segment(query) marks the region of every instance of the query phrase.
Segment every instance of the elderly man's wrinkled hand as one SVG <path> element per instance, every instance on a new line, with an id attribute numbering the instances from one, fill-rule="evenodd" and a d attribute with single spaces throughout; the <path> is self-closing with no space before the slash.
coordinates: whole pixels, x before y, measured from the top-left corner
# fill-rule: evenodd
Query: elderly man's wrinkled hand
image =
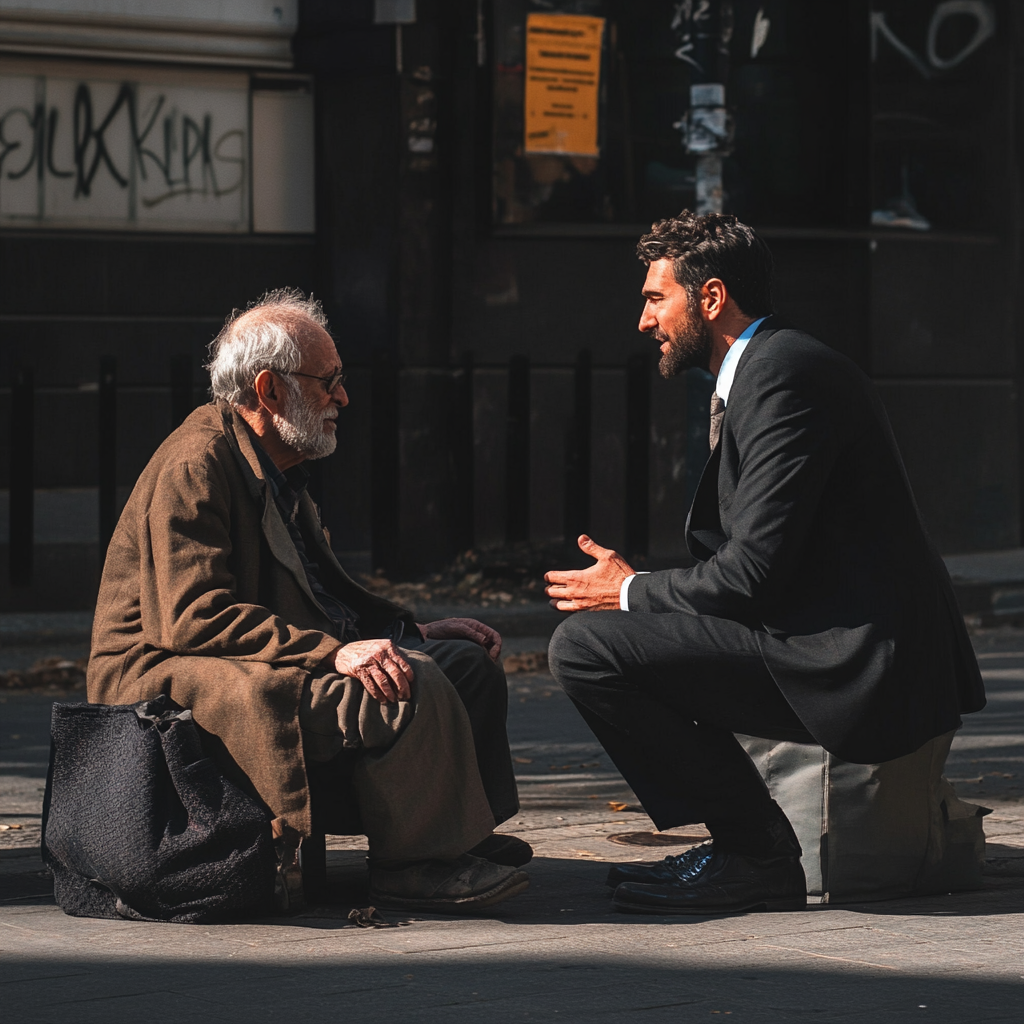
<path id="1" fill-rule="evenodd" d="M 353 642 L 343 646 L 335 654 L 334 663 L 336 672 L 357 679 L 371 696 L 380 703 L 394 703 L 400 700 L 409 700 L 411 696 L 410 684 L 414 677 L 411 667 L 391 640 L 376 639 Z"/>
<path id="2" fill-rule="evenodd" d="M 553 607 L 560 611 L 570 612 L 620 609 L 620 592 L 623 580 L 635 573 L 622 556 L 613 550 L 603 548 L 586 535 L 582 535 L 577 539 L 580 550 L 596 560 L 596 564 L 584 570 L 550 571 L 543 577 L 548 584 L 545 590 Z"/>
<path id="3" fill-rule="evenodd" d="M 468 618 L 448 618 L 425 624 L 416 624 L 425 639 L 465 639 L 475 642 L 484 648 L 492 660 L 496 661 L 500 655 L 502 644 L 502 639 L 499 633 L 491 627 L 477 620 Z"/>

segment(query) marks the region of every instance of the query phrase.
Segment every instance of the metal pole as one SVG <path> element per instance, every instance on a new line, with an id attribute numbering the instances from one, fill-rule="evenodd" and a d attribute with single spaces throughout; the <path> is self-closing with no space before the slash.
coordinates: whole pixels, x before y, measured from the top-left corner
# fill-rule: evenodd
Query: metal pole
<path id="1" fill-rule="evenodd" d="M 648 555 L 649 544 L 650 405 L 650 361 L 647 353 L 641 352 L 630 355 L 627 364 L 627 425 L 625 511 L 625 536 L 627 557 Z"/>
<path id="2" fill-rule="evenodd" d="M 12 383 L 10 442 L 11 447 L 10 468 L 9 547 L 9 578 L 12 586 L 27 587 L 32 583 L 34 544 L 34 384 L 32 368 L 22 365 L 13 372 Z"/>
<path id="3" fill-rule="evenodd" d="M 108 546 L 116 525 L 117 515 L 117 498 L 116 494 L 117 474 L 117 380 L 115 356 L 101 356 L 100 365 L 98 403 L 98 474 L 99 496 L 99 539 L 101 564 L 105 557 Z"/>
<path id="4" fill-rule="evenodd" d="M 510 358 L 508 380 L 508 411 L 506 445 L 506 540 L 509 544 L 529 540 L 530 486 L 530 364 L 528 356 L 518 355 Z"/>
<path id="5" fill-rule="evenodd" d="M 705 3 L 676 5 L 673 23 L 678 45 L 674 55 L 690 68 L 690 108 L 676 126 L 681 129 L 686 150 L 695 157 L 695 209 L 698 214 L 719 213 L 723 210 L 722 160 L 732 149 L 733 126 L 726 107 L 726 87 L 729 71 L 729 44 L 733 31 L 733 0 L 709 0 Z"/>
<path id="6" fill-rule="evenodd" d="M 592 363 L 590 351 L 584 350 L 578 354 L 574 371 L 574 399 L 572 416 L 569 421 L 566 442 L 566 470 L 564 506 L 565 510 L 564 539 L 566 547 L 571 551 L 575 550 L 578 536 L 590 530 Z"/>
<path id="7" fill-rule="evenodd" d="M 390 353 L 378 352 L 373 357 L 371 387 L 371 496 L 372 516 L 371 539 L 373 565 L 375 569 L 391 570 L 397 565 L 399 554 L 399 459 L 399 376 L 397 364 Z"/>
<path id="8" fill-rule="evenodd" d="M 451 440 L 455 481 L 456 547 L 462 551 L 471 549 L 475 542 L 474 498 L 475 494 L 474 459 L 474 369 L 472 352 L 463 355 L 461 370 L 456 371 L 454 380 L 455 392 L 451 410 Z"/>
<path id="9" fill-rule="evenodd" d="M 193 410 L 194 406 L 193 375 L 193 359 L 191 353 L 182 353 L 171 356 L 170 365 L 171 397 L 171 413 L 172 427 L 175 428 L 181 424 Z"/>

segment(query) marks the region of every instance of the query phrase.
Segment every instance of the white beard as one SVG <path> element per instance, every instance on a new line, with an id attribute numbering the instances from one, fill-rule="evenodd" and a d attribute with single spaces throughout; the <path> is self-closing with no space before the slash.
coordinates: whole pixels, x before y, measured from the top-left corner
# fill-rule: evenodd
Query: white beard
<path id="1" fill-rule="evenodd" d="M 321 459 L 331 454 L 336 450 L 337 440 L 335 431 L 325 431 L 324 421 L 337 419 L 338 409 L 334 404 L 321 411 L 312 409 L 302 401 L 301 394 L 290 390 L 287 399 L 283 404 L 282 412 L 274 415 L 273 423 L 281 439 L 288 445 L 307 459 Z"/>

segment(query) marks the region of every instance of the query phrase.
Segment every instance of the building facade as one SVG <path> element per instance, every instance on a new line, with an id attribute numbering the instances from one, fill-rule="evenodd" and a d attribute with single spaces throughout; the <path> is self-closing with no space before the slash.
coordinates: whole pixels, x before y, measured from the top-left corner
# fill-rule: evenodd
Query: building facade
<path id="1" fill-rule="evenodd" d="M 760 229 L 776 254 L 778 311 L 852 358 L 874 379 L 887 405 L 925 520 L 944 553 L 1018 546 L 1021 537 L 1019 69 L 1024 48 L 1024 19 L 1008 0 L 364 0 L 302 0 L 298 3 L 0 0 L 0 394 L 10 542 L 0 596 L 4 608 L 88 607 L 111 519 L 153 449 L 202 393 L 204 348 L 227 314 L 269 288 L 294 284 L 323 298 L 352 380 L 336 455 L 317 465 L 313 483 L 337 547 L 351 566 L 414 572 L 437 566 L 467 546 L 556 545 L 583 529 L 653 566 L 681 561 L 685 508 L 706 454 L 707 375 L 660 381 L 652 343 L 636 332 L 643 272 L 633 248 L 651 221 L 688 207 L 732 211 Z"/>

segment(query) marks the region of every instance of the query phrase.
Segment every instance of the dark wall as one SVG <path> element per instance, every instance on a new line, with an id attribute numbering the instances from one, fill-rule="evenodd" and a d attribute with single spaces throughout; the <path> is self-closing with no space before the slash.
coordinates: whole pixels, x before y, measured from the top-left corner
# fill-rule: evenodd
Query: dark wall
<path id="1" fill-rule="evenodd" d="M 171 358 L 191 357 L 195 401 L 203 400 L 205 347 L 229 312 L 270 288 L 293 284 L 323 299 L 351 377 L 350 404 L 340 419 L 338 453 L 314 467 L 314 481 L 337 551 L 373 553 L 375 564 L 407 572 L 436 567 L 465 545 L 503 543 L 516 493 L 527 494 L 530 539 L 557 543 L 565 529 L 575 430 L 574 368 L 582 351 L 591 357 L 589 527 L 604 544 L 626 544 L 630 464 L 627 361 L 641 352 L 650 355 L 648 546 L 652 563 L 680 561 L 687 499 L 700 468 L 708 382 L 697 375 L 666 382 L 656 376 L 653 345 L 636 330 L 644 270 L 633 254 L 643 224 L 586 224 L 516 232 L 491 225 L 491 65 L 478 60 L 477 0 L 420 0 L 415 26 L 373 26 L 370 0 L 302 0 L 296 67 L 315 78 L 317 141 L 317 234 L 315 239 L 0 231 L 0 385 L 24 362 L 36 372 L 35 481 L 40 488 L 95 488 L 98 462 L 97 389 L 100 356 L 118 360 L 117 481 L 123 495 L 172 425 Z M 847 139 L 858 156 L 839 176 L 847 183 L 840 221 L 826 227 L 760 224 L 777 260 L 777 307 L 784 316 L 847 355 L 878 381 L 925 518 L 939 546 L 948 553 L 1020 544 L 1020 322 L 1019 112 L 1010 99 L 1019 87 L 1024 31 L 1017 5 L 997 4 L 1005 31 L 992 46 L 979 123 L 956 128 L 930 184 L 928 155 L 941 149 L 934 133 L 916 141 L 909 177 L 935 226 L 926 233 L 869 228 L 871 204 L 884 200 L 900 115 L 964 118 L 955 83 L 899 85 L 911 72 L 884 46 L 885 66 L 872 87 L 863 69 L 846 84 Z M 40 576 L 31 593 L 0 589 L 4 607 L 89 602 L 96 579 L 80 567 L 61 590 L 61 553 L 46 549 L 36 561 Z M 529 452 L 521 475 L 507 472 L 510 430 L 508 361 L 516 355 L 530 359 Z M 849 0 L 850 50 L 867 51 L 863 0 Z M 891 23 L 918 47 L 924 7 L 914 1 L 912 16 Z M 10 446 L 10 392 L 0 386 L 0 447 Z M 64 566 L 96 564 L 88 546 L 66 544 Z M 888 117 L 884 132 L 871 121 L 872 109 Z M 0 459 L 0 488 L 7 486 L 8 459 Z"/>
<path id="2" fill-rule="evenodd" d="M 209 381 L 201 368 L 208 344 L 233 308 L 244 306 L 270 288 L 292 285 L 312 291 L 318 284 L 313 243 L 294 239 L 170 238 L 111 235 L 103 238 L 42 232 L 31 235 L 0 232 L 0 379 L 7 383 L 16 364 L 33 367 L 38 391 L 35 410 L 36 484 L 42 487 L 94 487 L 96 480 L 96 389 L 100 356 L 115 356 L 120 390 L 118 402 L 118 483 L 130 487 L 154 449 L 171 429 L 170 364 L 173 355 L 190 355 L 197 402 Z M 9 429 L 9 417 L 0 413 L 0 430 Z M 7 462 L 3 460 L 0 479 L 6 487 Z"/>
<path id="3" fill-rule="evenodd" d="M 66 515 L 76 519 L 93 514 L 99 477 L 98 385 L 101 356 L 115 358 L 118 384 L 116 403 L 116 480 L 121 503 L 156 448 L 173 428 L 171 360 L 185 356 L 191 361 L 194 404 L 204 401 L 208 379 L 202 368 L 207 346 L 233 308 L 244 306 L 270 288 L 292 285 L 307 290 L 320 290 L 314 243 L 310 239 L 286 237 L 165 236 L 118 233 L 0 231 L 0 404 L 0 451 L 11 452 L 10 380 L 16 366 L 32 367 L 36 388 L 32 426 L 36 488 L 79 491 Z M 0 582 L 0 608 L 88 607 L 98 579 L 98 547 L 93 543 L 52 542 L 62 528 L 76 532 L 65 520 L 44 529 L 37 547 L 32 587 L 10 589 L 6 569 Z M 9 487 L 10 458 L 0 459 L 0 489 Z M 6 536 L 0 538 L 0 560 L 6 560 Z"/>

